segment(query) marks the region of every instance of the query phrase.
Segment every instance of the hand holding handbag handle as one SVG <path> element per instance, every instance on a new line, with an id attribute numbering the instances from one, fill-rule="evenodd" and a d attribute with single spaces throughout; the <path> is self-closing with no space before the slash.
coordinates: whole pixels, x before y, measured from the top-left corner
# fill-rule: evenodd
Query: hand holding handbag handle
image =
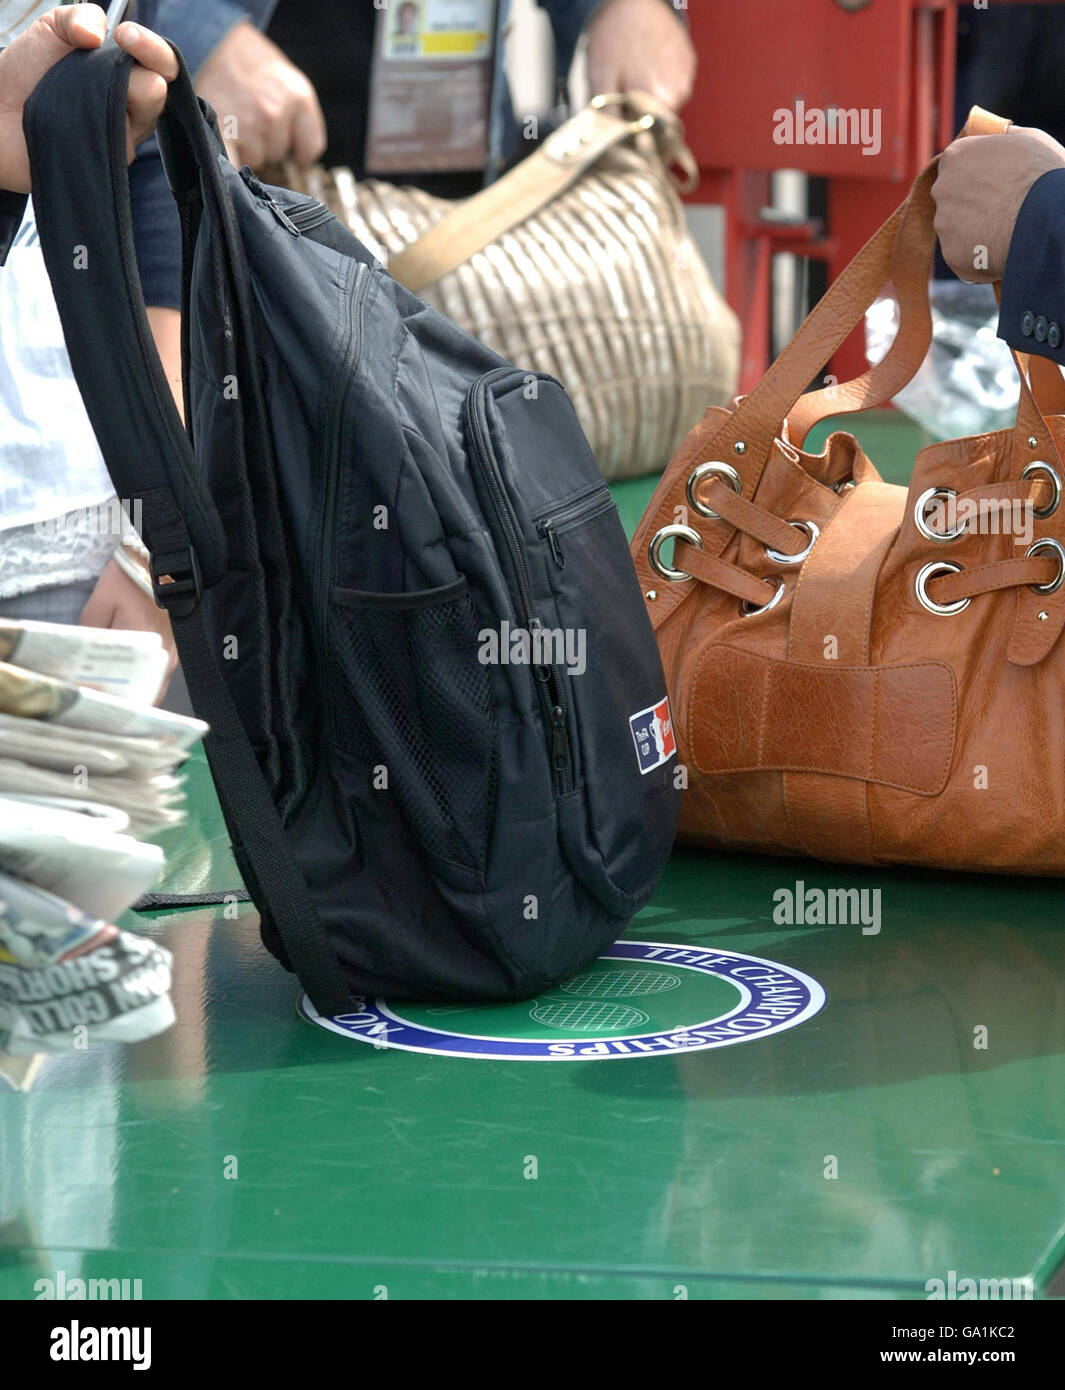
<path id="1" fill-rule="evenodd" d="M 853 381 L 802 395 L 789 416 L 789 442 L 801 448 L 810 430 L 827 417 L 877 407 L 892 399 L 912 378 L 923 360 L 931 341 L 931 322 L 926 283 L 931 271 L 935 245 L 929 200 L 938 159 L 932 161 L 916 182 L 904 207 L 893 257 L 891 277 L 899 309 L 899 324 L 894 340 L 882 360 Z M 1005 133 L 1013 123 L 973 105 L 960 135 L 977 136 Z"/>
<path id="2" fill-rule="evenodd" d="M 650 537 L 675 520 L 675 507 L 684 505 L 687 479 L 693 467 L 704 461 L 726 461 L 740 474 L 744 498 L 753 498 L 783 421 L 788 421 L 790 441 L 799 444 L 816 422 L 828 415 L 872 407 L 890 399 L 913 375 L 926 353 L 930 332 L 927 285 L 934 245 L 932 186 L 937 165 L 934 159 L 917 177 L 905 202 L 879 229 L 833 283 L 756 386 L 727 417 L 716 414 L 694 430 L 664 476 L 639 527 L 633 546 L 643 587 L 656 594 L 651 617 L 657 629 L 690 591 L 690 585 L 668 584 L 658 593 L 654 574 L 643 558 Z M 860 322 L 870 304 L 892 278 L 900 295 L 900 331 L 883 361 L 850 383 L 804 395 L 806 385 Z M 1056 447 L 1023 373 L 1013 458 L 1019 469 L 1021 456 L 1057 458 Z M 729 528 L 716 526 L 700 537 L 707 556 L 718 556 L 729 541 Z M 1009 124 L 975 109 L 966 129 L 973 133 L 1003 131 Z"/>

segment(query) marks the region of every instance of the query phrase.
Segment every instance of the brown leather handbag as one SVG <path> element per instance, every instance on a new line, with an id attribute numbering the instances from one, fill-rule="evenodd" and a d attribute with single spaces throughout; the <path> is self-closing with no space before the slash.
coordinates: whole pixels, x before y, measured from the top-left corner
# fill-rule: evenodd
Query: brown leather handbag
<path id="1" fill-rule="evenodd" d="M 662 469 L 708 403 L 727 403 L 735 392 L 739 366 L 739 321 L 717 290 L 688 229 L 679 194 L 697 183 L 697 170 L 677 117 L 643 93 L 599 98 L 545 139 L 535 152 L 470 200 L 450 201 L 373 178 L 356 183 L 348 168 L 264 171 L 265 178 L 319 198 L 380 258 L 397 280 L 506 358 L 558 377 L 567 388 L 605 477 L 619 478 Z"/>
<path id="2" fill-rule="evenodd" d="M 908 489 L 885 483 L 851 433 L 833 432 L 819 454 L 803 448 L 811 427 L 827 416 L 881 405 L 912 377 L 927 350 L 931 330 L 927 290 L 934 249 L 933 163 L 916 180 L 908 198 L 836 280 L 753 391 L 730 410 L 711 408 L 671 462 L 635 536 L 633 553 L 669 681 L 680 762 L 688 773 L 679 831 L 681 842 L 860 863 L 896 863 L 1029 874 L 1065 874 L 1065 507 L 1061 506 L 1065 396 L 1060 370 L 1043 359 L 1016 357 L 1022 390 L 1014 429 L 929 445 L 918 453 Z M 849 384 L 801 394 L 890 279 L 900 305 L 900 329 L 885 359 Z M 966 133 L 1002 132 L 1009 124 L 974 110 Z"/>

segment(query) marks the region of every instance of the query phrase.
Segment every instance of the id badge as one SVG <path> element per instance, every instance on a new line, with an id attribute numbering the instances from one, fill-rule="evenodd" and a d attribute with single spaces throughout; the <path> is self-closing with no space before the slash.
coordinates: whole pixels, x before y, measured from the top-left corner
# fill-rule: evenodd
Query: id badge
<path id="1" fill-rule="evenodd" d="M 365 164 L 369 172 L 379 174 L 481 170 L 486 158 L 497 0 L 391 0 L 377 15 Z"/>

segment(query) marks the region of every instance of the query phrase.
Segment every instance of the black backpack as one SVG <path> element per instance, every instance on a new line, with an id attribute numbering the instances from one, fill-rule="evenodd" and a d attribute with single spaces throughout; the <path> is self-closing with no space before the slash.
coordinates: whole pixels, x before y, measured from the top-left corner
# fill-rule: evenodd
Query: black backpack
<path id="1" fill-rule="evenodd" d="M 399 286 L 323 205 L 238 172 L 228 163 L 211 112 L 197 101 L 185 68 L 173 85 L 158 132 L 183 231 L 183 379 L 187 432 L 182 428 L 149 335 L 131 237 L 124 115 L 130 62 L 112 43 L 67 57 L 42 80 L 24 113 L 39 233 L 76 378 L 119 497 L 139 502 L 158 601 L 170 614 L 194 710 L 212 726 L 206 749 L 237 862 L 260 913 L 265 946 L 299 977 L 320 1014 L 338 1014 L 365 992 L 436 1001 L 526 998 L 591 963 L 648 900 L 673 843 L 678 807 L 675 749 L 660 658 L 618 516 L 564 389 L 551 377 L 514 368 Z"/>

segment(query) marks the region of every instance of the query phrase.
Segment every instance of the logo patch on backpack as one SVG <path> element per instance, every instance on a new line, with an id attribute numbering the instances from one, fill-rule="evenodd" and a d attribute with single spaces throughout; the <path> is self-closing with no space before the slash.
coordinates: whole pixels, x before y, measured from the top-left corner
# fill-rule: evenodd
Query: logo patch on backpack
<path id="1" fill-rule="evenodd" d="M 633 736 L 641 775 L 645 775 L 668 761 L 677 752 L 668 697 L 659 703 L 631 716 L 629 721 Z"/>

